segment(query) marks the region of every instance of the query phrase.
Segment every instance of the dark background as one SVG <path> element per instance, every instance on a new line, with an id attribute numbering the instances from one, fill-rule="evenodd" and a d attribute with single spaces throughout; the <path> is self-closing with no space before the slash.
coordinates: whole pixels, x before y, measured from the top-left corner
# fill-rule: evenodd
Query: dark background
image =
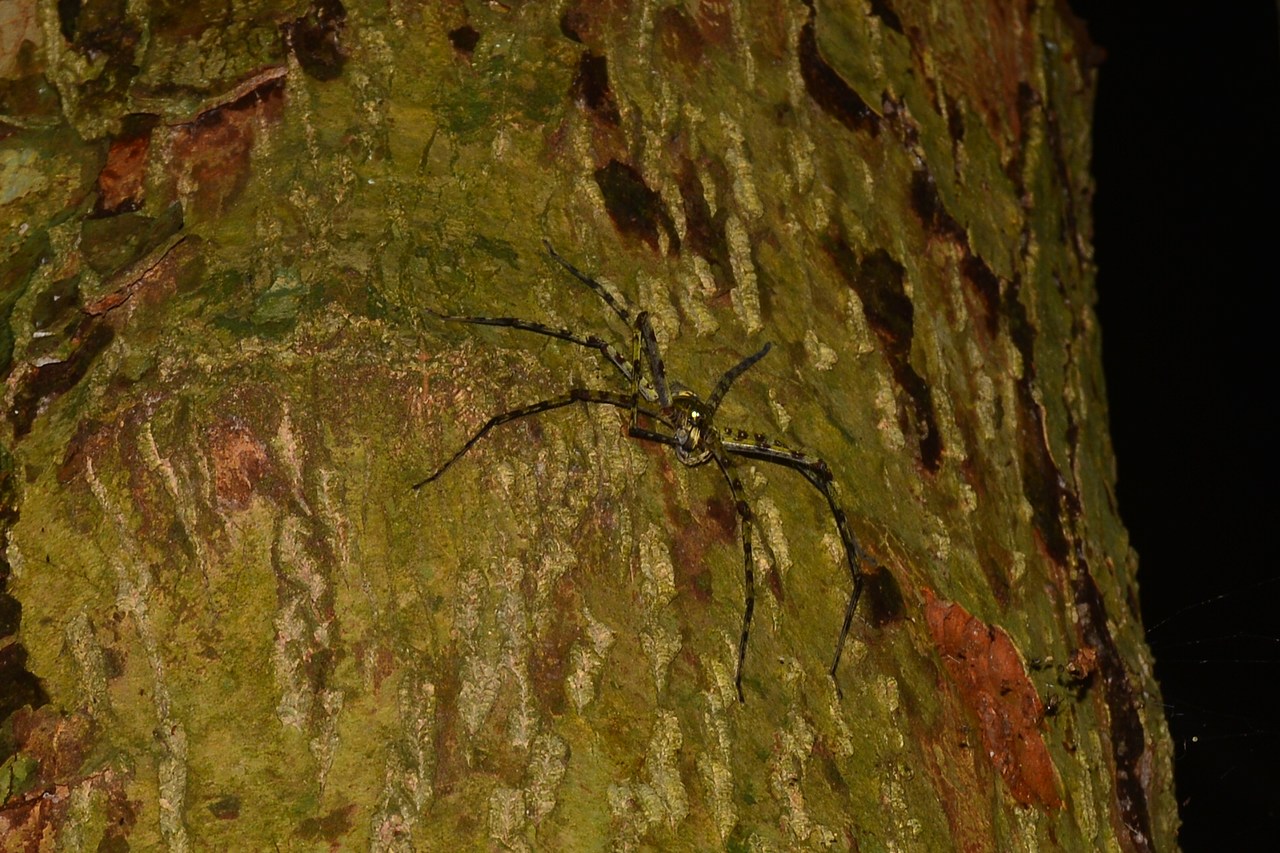
<path id="1" fill-rule="evenodd" d="M 1186 852 L 1280 849 L 1280 713 L 1275 696 L 1280 668 L 1280 572 L 1277 568 L 1275 417 L 1280 319 L 1272 309 L 1280 272 L 1279 168 L 1280 38 L 1275 0 L 1222 3 L 1135 3 L 1128 0 L 1071 0 L 1106 55 L 1099 76 L 1094 145 L 1096 256 L 1110 416 L 1118 463 L 1120 508 L 1139 556 L 1142 606 L 1176 750 L 1176 774 Z"/>

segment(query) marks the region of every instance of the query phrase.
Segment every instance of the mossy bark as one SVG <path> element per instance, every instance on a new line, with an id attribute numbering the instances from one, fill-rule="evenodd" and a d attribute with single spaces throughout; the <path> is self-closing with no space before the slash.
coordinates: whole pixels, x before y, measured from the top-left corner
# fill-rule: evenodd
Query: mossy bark
<path id="1" fill-rule="evenodd" d="M 1136 605 L 1135 557 L 1116 511 L 1090 247 L 1089 121 L 1095 75 L 1087 36 L 1062 3 L 750 2 L 187 4 L 16 0 L 3 34 L 1 350 L 9 427 L 4 440 L 1 824 L 7 849 L 549 849 L 1168 850 L 1177 846 L 1169 742 Z M 685 468 L 666 447 L 628 440 L 623 412 L 579 405 L 500 427 L 427 488 L 411 490 L 491 414 L 579 387 L 628 388 L 595 352 L 517 330 L 445 324 L 430 311 L 519 317 L 607 336 L 629 354 L 631 332 L 542 252 L 542 239 L 653 317 L 671 377 L 703 394 L 727 366 L 772 340 L 774 351 L 738 381 L 716 419 L 814 453 L 829 462 L 854 532 L 875 562 L 835 686 L 826 673 L 851 582 L 823 496 L 785 467 L 740 462 L 757 544 L 755 613 L 740 705 L 732 685 L 744 594 L 738 515 L 715 467 Z"/>

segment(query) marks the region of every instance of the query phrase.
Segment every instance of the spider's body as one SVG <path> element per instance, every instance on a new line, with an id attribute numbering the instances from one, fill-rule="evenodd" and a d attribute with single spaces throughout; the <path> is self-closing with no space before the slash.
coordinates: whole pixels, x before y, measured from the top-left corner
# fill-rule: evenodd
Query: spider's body
<path id="1" fill-rule="evenodd" d="M 630 412 L 629 436 L 671 446 L 680 462 L 692 468 L 714 460 L 730 488 L 740 523 L 743 544 L 745 603 L 735 679 L 738 698 L 742 701 L 742 671 L 754 605 L 753 514 L 736 470 L 735 456 L 781 465 L 801 473 L 826 499 L 844 548 L 852 585 L 830 672 L 834 680 L 844 644 L 865 581 L 861 566 L 865 557 L 848 526 L 844 512 L 835 501 L 832 474 L 825 462 L 759 435 L 715 426 L 715 413 L 734 381 L 770 351 L 769 343 L 724 373 L 707 399 L 679 385 L 670 389 L 654 332 L 647 311 L 633 315 L 631 309 L 592 278 L 577 270 L 544 241 L 550 257 L 594 292 L 633 330 L 633 349 L 630 361 L 603 338 L 517 318 L 438 316 L 451 321 L 520 329 L 597 350 L 629 384 L 631 393 L 574 387 L 564 394 L 492 416 L 449 460 L 412 487 L 416 490 L 435 480 L 494 427 L 516 419 L 579 403 L 605 405 Z"/>
<path id="2" fill-rule="evenodd" d="M 691 391 L 678 391 L 672 398 L 671 405 L 663 410 L 663 415 L 669 419 L 674 428 L 673 433 L 676 455 L 680 462 L 691 467 L 701 465 L 712 459 L 713 451 L 709 445 L 707 428 L 711 419 L 704 401 Z"/>

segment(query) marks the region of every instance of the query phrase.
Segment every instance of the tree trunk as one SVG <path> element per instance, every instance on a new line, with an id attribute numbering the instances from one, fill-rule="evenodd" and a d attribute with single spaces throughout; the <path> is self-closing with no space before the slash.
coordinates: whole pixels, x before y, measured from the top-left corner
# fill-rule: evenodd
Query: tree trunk
<path id="1" fill-rule="evenodd" d="M 540 849 L 1173 850 L 1177 843 L 1170 746 L 1136 604 L 1135 557 L 1116 511 L 1090 247 L 1089 122 L 1095 76 L 1089 39 L 1063 3 L 566 3 L 149 4 L 13 0 L 0 23 L 4 248 L 0 366 L 7 373 L 0 662 L 0 821 L 7 849 Z M 772 341 L 772 352 L 738 378 L 712 422 L 721 437 L 760 433 L 827 462 L 867 580 L 835 680 L 828 672 L 853 582 L 821 471 L 725 452 L 743 486 L 740 503 L 716 464 L 687 467 L 669 444 L 632 438 L 622 406 L 577 402 L 497 426 L 436 479 L 413 491 L 491 416 L 584 387 L 630 398 L 634 331 L 543 249 L 542 242 L 651 318 L 673 388 L 707 396 L 724 370 Z M 520 328 L 453 323 L 432 312 L 525 319 L 608 339 L 621 356 Z M 755 603 L 738 702 L 735 680 L 746 590 L 741 523 L 751 518 Z"/>

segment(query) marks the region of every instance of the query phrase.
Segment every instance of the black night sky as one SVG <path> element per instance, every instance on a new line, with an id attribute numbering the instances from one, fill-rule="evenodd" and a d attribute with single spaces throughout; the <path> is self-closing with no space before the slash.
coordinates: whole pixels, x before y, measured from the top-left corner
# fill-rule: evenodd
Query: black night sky
<path id="1" fill-rule="evenodd" d="M 1095 238 L 1108 396 L 1118 462 L 1120 507 L 1139 555 L 1142 605 L 1175 744 L 1184 851 L 1258 850 L 1272 847 L 1280 835 L 1280 721 L 1275 696 L 1280 667 L 1280 573 L 1277 557 L 1275 415 L 1264 403 L 1278 390 L 1273 366 L 1280 332 L 1272 294 L 1277 284 L 1280 82 L 1280 31 L 1275 0 L 1243 0 L 1228 4 L 1070 0 L 1107 56 L 1101 67 L 1095 127 Z"/>

